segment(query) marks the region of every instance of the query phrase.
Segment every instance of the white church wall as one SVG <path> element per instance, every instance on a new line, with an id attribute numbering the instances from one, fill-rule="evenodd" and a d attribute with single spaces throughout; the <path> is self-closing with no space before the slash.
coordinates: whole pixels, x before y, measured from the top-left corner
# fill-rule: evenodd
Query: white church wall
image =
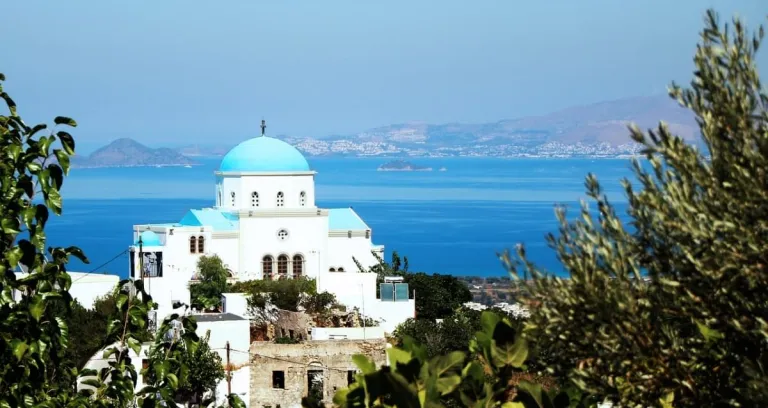
<path id="1" fill-rule="evenodd" d="M 364 314 L 369 315 L 368 305 L 373 303 L 376 298 L 377 289 L 376 284 L 377 275 L 374 273 L 340 273 L 324 273 L 317 282 L 318 292 L 326 291 L 335 294 L 338 301 L 350 308 L 355 307 L 362 309 L 366 309 Z"/>
<path id="2" fill-rule="evenodd" d="M 238 249 L 239 237 L 228 237 L 224 238 L 220 237 L 213 237 L 210 244 L 210 254 L 218 255 L 226 266 L 235 273 L 239 273 L 238 266 Z"/>
<path id="3" fill-rule="evenodd" d="M 241 178 L 233 176 L 225 176 L 221 178 L 220 186 L 217 189 L 217 195 L 221 192 L 220 205 L 221 208 L 230 209 L 243 207 L 250 204 L 250 197 L 244 197 L 241 191 Z M 234 191 L 235 194 L 234 203 L 231 195 Z M 217 196 L 217 202 L 220 200 Z"/>
<path id="4" fill-rule="evenodd" d="M 271 255 L 275 261 L 273 265 L 274 273 L 277 274 L 277 257 L 284 253 L 292 260 L 294 255 L 299 254 L 303 256 L 304 262 L 304 275 L 316 279 L 323 264 L 322 257 L 326 250 L 327 222 L 327 217 L 313 215 L 307 216 L 278 216 L 271 217 L 240 217 L 240 268 L 244 275 L 262 279 L 262 260 L 265 255 Z M 284 228 L 288 233 L 287 239 L 280 240 L 277 233 Z M 288 274 L 292 276 L 292 268 L 289 264 Z"/>
<path id="5" fill-rule="evenodd" d="M 288 208 L 297 208 L 302 207 L 300 199 L 300 194 L 303 190 L 306 195 L 304 207 L 315 207 L 314 174 L 302 174 L 295 175 L 280 175 L 242 176 L 240 185 L 238 186 L 240 194 L 243 198 L 241 204 L 241 208 L 248 208 L 252 206 L 251 199 L 252 192 L 256 191 L 259 195 L 259 203 L 258 208 L 278 208 L 278 202 L 277 198 L 278 192 L 283 192 L 283 207 Z"/>
<path id="6" fill-rule="evenodd" d="M 378 262 L 371 252 L 375 249 L 370 238 L 360 237 L 354 237 L 350 238 L 346 236 L 340 237 L 328 237 L 329 256 L 328 259 L 328 268 L 334 267 L 337 271 L 340 266 L 344 268 L 345 273 L 355 273 L 359 271 L 354 259 L 358 260 L 364 268 L 368 268 L 377 264 Z"/>
<path id="7" fill-rule="evenodd" d="M 164 248 L 164 258 L 165 265 L 164 276 L 175 277 L 179 279 L 188 281 L 196 271 L 197 267 L 197 262 L 202 255 L 211 253 L 211 248 L 212 242 L 210 228 L 204 228 L 200 231 L 201 227 L 174 227 L 174 235 L 169 235 Z M 204 239 L 204 249 L 203 254 L 190 252 L 190 237 L 199 238 L 201 235 Z"/>
<path id="8" fill-rule="evenodd" d="M 162 319 L 171 312 L 174 301 L 190 304 L 190 294 L 188 286 L 190 280 L 196 269 L 196 264 L 200 255 L 189 253 L 189 237 L 194 234 L 196 236 L 207 234 L 199 232 L 199 228 L 195 227 L 194 232 L 187 228 L 175 228 L 174 234 L 166 236 L 166 245 L 159 247 L 143 247 L 143 252 L 162 252 L 162 276 L 154 277 L 144 277 L 144 288 L 158 304 L 158 319 Z M 133 253 L 135 269 L 137 274 L 134 278 L 141 279 L 138 247 Z M 210 242 L 206 238 L 205 243 Z"/>

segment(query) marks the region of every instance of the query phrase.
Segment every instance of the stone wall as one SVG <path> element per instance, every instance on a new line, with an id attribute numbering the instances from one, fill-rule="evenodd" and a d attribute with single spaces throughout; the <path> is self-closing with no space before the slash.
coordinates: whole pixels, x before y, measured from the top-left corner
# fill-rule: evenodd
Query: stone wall
<path id="1" fill-rule="evenodd" d="M 301 399 L 309 393 L 309 371 L 316 372 L 322 380 L 322 390 L 323 402 L 331 405 L 333 396 L 337 390 L 347 387 L 350 371 L 357 372 L 357 368 L 352 361 L 352 356 L 356 354 L 365 354 L 375 362 L 378 368 L 386 363 L 386 341 L 381 339 L 367 341 L 359 340 L 336 340 L 308 341 L 298 344 L 278 344 L 267 342 L 255 342 L 251 344 L 250 353 L 251 368 L 250 407 L 292 408 L 301 406 Z M 278 380 L 276 385 L 274 379 Z"/>

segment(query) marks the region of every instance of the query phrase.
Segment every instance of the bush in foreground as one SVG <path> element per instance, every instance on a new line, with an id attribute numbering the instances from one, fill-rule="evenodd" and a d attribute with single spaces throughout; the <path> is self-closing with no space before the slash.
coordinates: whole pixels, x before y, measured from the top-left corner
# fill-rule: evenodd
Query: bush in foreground
<path id="1" fill-rule="evenodd" d="M 631 137 L 645 147 L 644 154 L 653 169 L 647 172 L 636 160 L 632 164 L 641 187 L 638 191 L 625 179 L 633 233 L 625 228 L 593 175 L 586 179 L 587 194 L 596 203 L 599 214 L 595 219 L 583 203 L 580 220 L 567 222 L 564 209 L 559 207 L 560 232 L 548 238 L 571 277 L 565 280 L 544 273 L 528 260 L 521 246 L 516 256 L 502 255 L 513 274 L 532 278 L 523 296 L 532 314 L 522 333 L 490 313 L 483 313 L 483 329 L 471 339 L 469 349 L 477 358 L 465 365 L 466 355 L 459 351 L 428 359 L 425 349 L 410 342 L 390 353 L 391 366 L 378 369 L 361 355 L 354 358 L 362 372 L 353 386 L 336 394 L 334 403 L 343 407 L 439 407 L 443 396 L 458 391 L 466 407 L 569 407 L 592 406 L 607 398 L 627 407 L 768 406 L 768 290 L 768 111 L 768 96 L 763 92 L 754 58 L 763 36 L 763 28 L 752 38 L 739 20 L 721 29 L 715 13 L 709 10 L 694 61 L 697 69 L 690 90 L 672 86 L 669 94 L 695 114 L 711 159 L 672 134 L 664 124 L 647 135 L 632 127 Z M 547 355 L 548 369 L 567 381 L 554 395 L 527 381 L 513 381 L 535 357 L 527 352 L 529 342 Z"/>

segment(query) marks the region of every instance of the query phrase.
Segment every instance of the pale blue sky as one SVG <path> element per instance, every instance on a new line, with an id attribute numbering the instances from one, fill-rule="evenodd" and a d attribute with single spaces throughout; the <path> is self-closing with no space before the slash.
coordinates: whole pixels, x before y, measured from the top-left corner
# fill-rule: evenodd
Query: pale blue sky
<path id="1" fill-rule="evenodd" d="M 481 122 L 546 113 L 564 107 L 624 97 L 663 92 L 670 79 L 688 81 L 692 67 L 691 61 L 706 8 L 713 5 L 727 19 L 736 11 L 753 26 L 764 21 L 768 8 L 763 0 L 576 0 L 519 0 L 254 1 L 135 0 L 130 2 L 29 0 L 5 2 L 0 19 L 0 69 L 8 78 L 6 88 L 19 104 L 29 123 L 67 114 L 79 120 L 78 139 L 87 150 L 124 136 L 155 146 L 191 143 L 236 143 L 258 132 L 258 122 L 265 117 L 271 133 L 310 136 L 357 132 L 376 126 L 410 121 L 443 122 Z M 768 61 L 764 52 L 759 60 L 764 67 Z"/>

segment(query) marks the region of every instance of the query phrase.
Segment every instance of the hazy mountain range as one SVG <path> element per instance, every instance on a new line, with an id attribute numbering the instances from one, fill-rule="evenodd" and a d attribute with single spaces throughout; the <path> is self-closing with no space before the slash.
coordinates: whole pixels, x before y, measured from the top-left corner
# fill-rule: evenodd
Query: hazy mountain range
<path id="1" fill-rule="evenodd" d="M 72 167 L 127 167 L 150 166 L 171 166 L 192 165 L 197 163 L 195 161 L 170 148 L 158 148 L 154 149 L 146 146 L 132 139 L 126 138 L 122 138 L 112 142 L 109 144 L 96 150 L 88 156 L 73 156 L 72 161 Z"/>
<path id="2" fill-rule="evenodd" d="M 635 123 L 643 130 L 657 127 L 660 121 L 664 120 L 673 132 L 691 142 L 698 141 L 699 129 L 693 115 L 666 95 L 645 97 L 636 97 L 569 108 L 545 115 L 477 124 L 433 124 L 417 123 L 395 124 L 371 129 L 352 135 L 338 135 L 321 138 L 309 138 L 287 135 L 276 136 L 296 146 L 307 156 L 335 155 L 340 156 L 375 156 L 388 157 L 411 156 L 591 156 L 597 157 L 614 156 L 634 153 L 639 149 L 629 138 L 628 124 Z M 96 151 L 76 164 L 84 166 L 192 165 L 194 156 L 223 156 L 234 144 L 210 146 L 190 145 L 175 149 L 151 149 L 130 139 L 120 139 Z"/>

